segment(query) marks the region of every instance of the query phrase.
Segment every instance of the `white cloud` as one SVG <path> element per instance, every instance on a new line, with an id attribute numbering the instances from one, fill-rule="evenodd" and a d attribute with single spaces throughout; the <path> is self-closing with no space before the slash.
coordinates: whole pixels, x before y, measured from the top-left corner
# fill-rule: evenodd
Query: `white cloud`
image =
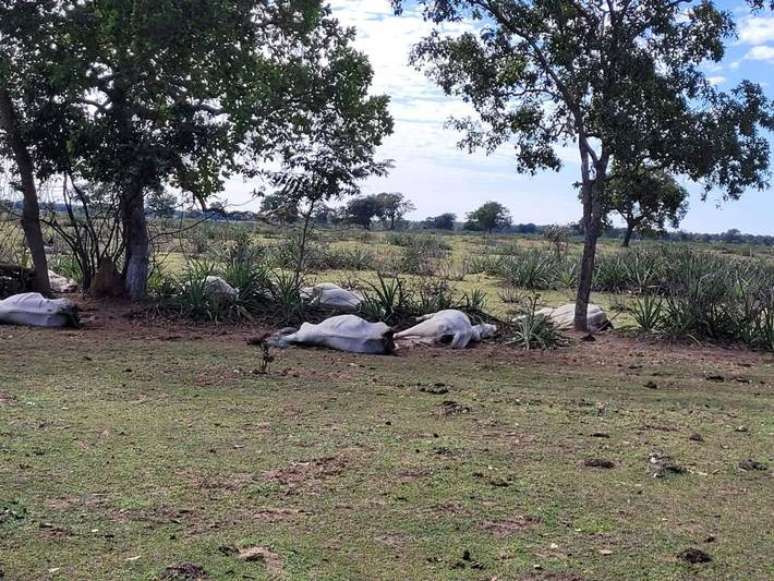
<path id="1" fill-rule="evenodd" d="M 744 56 L 745 60 L 749 60 L 764 61 L 774 63 L 774 47 L 770 46 L 763 45 L 754 47 Z"/>
<path id="2" fill-rule="evenodd" d="M 711 85 L 716 86 L 724 83 L 727 81 L 726 77 L 719 75 L 717 76 L 711 76 L 707 78 L 708 81 Z"/>
<path id="3" fill-rule="evenodd" d="M 741 20 L 739 27 L 739 38 L 742 43 L 753 45 L 760 45 L 774 40 L 774 17 L 751 17 Z"/>

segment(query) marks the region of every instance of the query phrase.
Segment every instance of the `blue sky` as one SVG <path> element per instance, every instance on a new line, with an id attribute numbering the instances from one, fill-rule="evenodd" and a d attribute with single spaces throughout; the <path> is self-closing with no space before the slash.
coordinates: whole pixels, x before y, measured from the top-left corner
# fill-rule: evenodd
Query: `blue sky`
<path id="1" fill-rule="evenodd" d="M 368 54 L 375 71 L 374 92 L 390 94 L 396 130 L 380 150 L 381 157 L 395 159 L 395 167 L 388 177 L 370 180 L 363 188 L 364 192 L 397 191 L 405 193 L 418 207 L 412 219 L 453 211 L 460 216 L 486 200 L 497 200 L 509 207 L 516 222 L 565 223 L 578 220 L 581 210 L 572 184 L 578 180 L 577 152 L 573 147 L 561 153 L 566 165 L 560 173 L 544 172 L 534 176 L 516 174 L 510 148 L 506 147 L 489 156 L 459 151 L 456 147 L 458 133 L 443 126 L 450 115 L 466 115 L 470 111 L 459 100 L 446 97 L 420 73 L 413 70 L 407 63 L 410 46 L 430 31 L 430 26 L 410 9 L 401 17 L 392 16 L 388 0 L 330 0 L 334 13 L 343 24 L 354 26 L 359 30 L 356 46 Z M 751 15 L 741 0 L 724 0 L 717 3 L 737 16 L 739 39 L 730 46 L 723 62 L 707 68 L 708 77 L 721 88 L 730 88 L 745 77 L 759 83 L 774 97 L 774 14 Z M 696 194 L 692 196 L 690 210 L 683 224 L 685 231 L 720 232 L 733 228 L 760 234 L 774 234 L 774 190 L 749 191 L 738 202 L 728 202 L 719 207 L 712 201 L 702 202 Z M 462 30 L 466 25 L 460 24 L 452 27 Z"/>

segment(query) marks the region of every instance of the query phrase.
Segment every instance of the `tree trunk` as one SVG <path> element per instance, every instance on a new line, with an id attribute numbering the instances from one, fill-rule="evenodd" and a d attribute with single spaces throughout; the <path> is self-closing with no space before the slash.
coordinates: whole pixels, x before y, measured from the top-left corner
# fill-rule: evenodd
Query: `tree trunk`
<path id="1" fill-rule="evenodd" d="M 126 264 L 124 274 L 124 285 L 128 297 L 133 300 L 142 300 L 145 296 L 149 265 L 149 240 L 145 215 L 143 193 L 140 188 L 133 188 L 132 191 L 125 192 L 122 202 L 122 217 L 126 247 Z"/>
<path id="2" fill-rule="evenodd" d="M 580 268 L 574 322 L 575 330 L 587 331 L 587 313 L 593 279 L 594 264 L 597 234 L 593 226 L 593 214 L 591 205 L 592 189 L 591 182 L 582 183 L 581 196 L 583 203 L 584 244 Z"/>
<path id="3" fill-rule="evenodd" d="M 34 271 L 33 289 L 44 294 L 50 294 L 50 283 L 48 273 L 48 266 L 43 237 L 40 224 L 40 215 L 38 197 L 34 177 L 33 164 L 27 148 L 20 134 L 14 105 L 5 87 L 0 87 L 0 126 L 5 132 L 17 166 L 20 177 L 23 197 L 23 204 L 21 224 L 32 259 Z"/>
<path id="4" fill-rule="evenodd" d="M 583 173 L 583 180 L 581 188 L 581 197 L 583 205 L 583 223 L 585 232 L 584 245 L 581 262 L 574 320 L 574 326 L 577 331 L 588 332 L 587 316 L 593 280 L 597 242 L 601 231 L 604 214 L 602 203 L 603 191 L 607 175 L 607 159 L 605 158 L 594 165 L 595 173 L 593 179 L 589 177 L 588 166 L 584 162 Z"/>
<path id="5" fill-rule="evenodd" d="M 625 235 L 622 243 L 622 247 L 627 248 L 630 246 L 630 243 L 635 226 L 633 223 L 629 222 L 627 225 Z"/>
<path id="6" fill-rule="evenodd" d="M 299 253 L 294 276 L 294 285 L 296 289 L 300 288 L 302 272 L 304 271 L 305 263 L 306 246 L 307 244 L 312 214 L 314 210 L 316 200 L 311 200 L 308 210 L 303 216 L 303 224 L 299 248 Z"/>

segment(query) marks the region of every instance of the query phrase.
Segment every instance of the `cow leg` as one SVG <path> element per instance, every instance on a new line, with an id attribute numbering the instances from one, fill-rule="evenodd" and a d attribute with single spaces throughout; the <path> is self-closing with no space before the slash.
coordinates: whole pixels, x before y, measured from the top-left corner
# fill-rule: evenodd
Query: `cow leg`
<path id="1" fill-rule="evenodd" d="M 452 349 L 462 349 L 466 348 L 471 338 L 469 330 L 463 332 L 458 332 L 454 334 L 451 344 Z"/>

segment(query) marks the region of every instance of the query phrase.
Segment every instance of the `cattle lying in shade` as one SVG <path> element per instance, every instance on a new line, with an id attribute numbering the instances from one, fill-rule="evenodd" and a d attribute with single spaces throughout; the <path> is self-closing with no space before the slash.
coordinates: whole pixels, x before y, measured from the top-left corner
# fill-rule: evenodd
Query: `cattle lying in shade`
<path id="1" fill-rule="evenodd" d="M 57 293 L 71 293 L 78 290 L 78 283 L 73 280 L 49 270 L 48 273 L 51 290 Z"/>
<path id="2" fill-rule="evenodd" d="M 210 299 L 221 301 L 236 301 L 239 297 L 239 290 L 234 288 L 230 285 L 222 278 L 218 276 L 208 276 L 203 280 L 204 286 L 203 291 Z M 191 281 L 184 283 L 187 288 L 191 288 Z"/>
<path id="3" fill-rule="evenodd" d="M 390 354 L 396 349 L 393 340 L 393 330 L 383 322 L 371 323 L 351 314 L 332 317 L 318 324 L 303 323 L 299 329 L 285 329 L 269 338 L 267 342 L 273 346 L 283 348 L 293 345 L 302 345 L 324 347 L 352 353 L 379 354 Z"/>
<path id="4" fill-rule="evenodd" d="M 364 298 L 360 293 L 342 288 L 332 283 L 321 283 L 311 287 L 306 287 L 301 290 L 302 297 L 313 305 L 341 311 L 356 311 L 360 306 Z"/>
<path id="5" fill-rule="evenodd" d="M 545 308 L 536 312 L 536 314 L 545 316 L 552 322 L 557 329 L 564 330 L 569 330 L 574 327 L 575 303 L 569 303 L 556 308 Z M 598 332 L 612 327 L 604 310 L 596 304 L 588 304 L 587 317 L 588 328 L 590 332 Z"/>
<path id="6" fill-rule="evenodd" d="M 432 344 L 449 342 L 451 348 L 460 349 L 467 347 L 470 342 L 478 342 L 484 339 L 494 336 L 497 330 L 496 326 L 488 324 L 472 325 L 468 316 L 463 312 L 456 310 L 446 310 L 418 318 L 419 324 L 411 328 L 396 334 L 395 339 L 402 342 Z"/>
<path id="7" fill-rule="evenodd" d="M 4 300 L 0 301 L 0 323 L 39 327 L 58 327 L 75 326 L 78 322 L 76 305 L 67 299 L 47 299 L 39 293 L 24 293 L 11 296 Z"/>

